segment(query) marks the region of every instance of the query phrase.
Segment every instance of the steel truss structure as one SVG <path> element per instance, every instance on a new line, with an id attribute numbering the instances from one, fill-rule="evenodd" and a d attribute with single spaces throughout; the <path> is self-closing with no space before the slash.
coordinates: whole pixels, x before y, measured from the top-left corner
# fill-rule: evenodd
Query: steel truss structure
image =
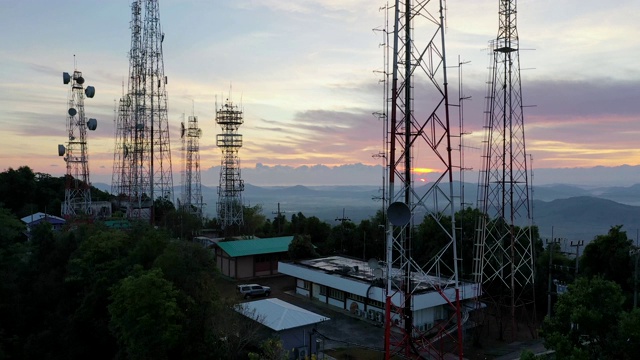
<path id="1" fill-rule="evenodd" d="M 516 24 L 516 0 L 499 0 L 499 29 L 497 38 L 490 43 L 491 73 L 488 83 L 485 118 L 485 143 L 482 166 L 479 177 L 478 206 L 483 215 L 478 224 L 476 245 L 474 251 L 474 271 L 475 281 L 482 284 L 483 294 L 478 297 L 487 307 L 480 322 L 495 319 L 500 339 L 505 338 L 505 330 L 509 334 L 508 338 L 517 339 L 518 325 L 523 322 L 530 328 L 532 336 L 535 322 L 534 265 L 531 201 L 529 195 L 530 190 L 525 137 L 519 57 L 519 39 Z"/>
<path id="2" fill-rule="evenodd" d="M 91 99 L 95 93 L 95 88 L 91 86 L 84 87 L 85 80 L 80 71 L 74 70 L 73 75 L 63 72 L 63 84 L 70 84 L 66 125 L 68 136 L 67 146 L 59 145 L 58 150 L 59 156 L 63 156 L 67 166 L 65 189 L 65 196 L 61 213 L 66 219 L 81 215 L 92 216 L 90 185 L 89 156 L 86 137 L 87 129 L 95 131 L 97 124 L 96 118 L 87 120 L 85 116 L 84 103 L 85 96 Z"/>
<path id="3" fill-rule="evenodd" d="M 462 317 L 458 271 L 459 261 L 456 240 L 452 161 L 444 34 L 444 1 L 428 1 L 396 0 L 394 5 L 386 8 L 392 13 L 387 17 L 393 21 L 391 70 L 390 93 L 388 116 L 389 146 L 387 158 L 389 162 L 388 195 L 389 207 L 387 211 L 388 218 L 386 259 L 387 287 L 385 330 L 385 351 L 387 360 L 395 354 L 407 357 L 423 357 L 444 358 L 446 354 L 456 354 L 462 360 Z M 414 323 L 412 296 L 418 288 L 427 288 L 440 294 L 442 303 L 447 308 L 445 319 L 427 332 Z M 411 254 L 414 220 L 420 222 L 423 216 L 434 222 L 442 234 L 428 263 L 416 263 Z M 414 184 L 414 176 L 432 176 L 424 187 Z"/>
<path id="4" fill-rule="evenodd" d="M 164 74 L 164 67 L 162 47 L 164 36 L 160 26 L 159 4 L 157 0 L 134 0 L 131 5 L 132 17 L 130 24 L 131 32 L 131 46 L 129 54 L 129 74 L 127 91 L 120 100 L 116 122 L 116 144 L 114 154 L 112 193 L 116 195 L 119 201 L 119 205 L 126 213 L 126 217 L 152 220 L 153 202 L 158 199 L 173 202 L 173 185 L 166 90 L 167 78 Z"/>
<path id="5" fill-rule="evenodd" d="M 216 145 L 221 149 L 222 153 L 220 175 L 218 191 L 217 214 L 222 228 L 226 229 L 233 225 L 241 226 L 244 224 L 243 217 L 243 208 L 242 193 L 244 190 L 244 183 L 241 177 L 239 150 L 242 146 L 242 135 L 238 133 L 239 128 L 243 123 L 243 112 L 228 99 L 219 109 L 216 101 L 216 121 L 221 127 L 223 134 L 216 134 Z"/>
<path id="6" fill-rule="evenodd" d="M 182 121 L 181 128 L 182 149 L 184 158 L 184 167 L 182 175 L 182 191 L 180 204 L 180 208 L 201 218 L 203 214 L 203 201 L 201 187 L 201 175 L 199 145 L 199 140 L 202 135 L 202 131 L 198 125 L 198 118 L 194 115 L 188 117 L 187 127 Z"/>

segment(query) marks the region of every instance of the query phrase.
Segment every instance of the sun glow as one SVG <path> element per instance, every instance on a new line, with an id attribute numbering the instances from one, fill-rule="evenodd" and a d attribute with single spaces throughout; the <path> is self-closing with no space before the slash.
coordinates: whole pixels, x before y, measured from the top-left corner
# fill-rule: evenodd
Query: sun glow
<path id="1" fill-rule="evenodd" d="M 437 172 L 437 170 L 429 168 L 413 168 L 412 171 L 413 173 L 418 174 L 425 174 L 430 173 Z"/>

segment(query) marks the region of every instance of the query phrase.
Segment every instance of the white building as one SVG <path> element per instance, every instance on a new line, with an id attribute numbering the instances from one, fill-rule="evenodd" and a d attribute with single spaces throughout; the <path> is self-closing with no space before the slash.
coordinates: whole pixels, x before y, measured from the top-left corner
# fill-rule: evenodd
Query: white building
<path id="1" fill-rule="evenodd" d="M 271 330 L 271 335 L 277 336 L 281 341 L 284 349 L 292 352 L 293 358 L 298 359 L 303 359 L 308 358 L 308 354 L 318 353 L 317 333 L 313 330 L 317 324 L 330 320 L 330 318 L 317 314 L 276 298 L 270 298 L 239 304 L 234 310 L 258 322 Z"/>
<path id="2" fill-rule="evenodd" d="M 278 268 L 279 272 L 296 278 L 296 294 L 301 295 L 350 312 L 355 315 L 374 322 L 384 323 L 385 295 L 385 268 L 371 268 L 367 262 L 339 256 L 291 262 L 280 262 Z M 455 288 L 453 282 L 430 276 L 424 277 L 416 274 L 412 276 L 415 288 L 412 294 L 413 326 L 421 331 L 429 330 L 437 323 L 451 316 L 451 307 L 445 298 L 455 300 Z M 473 308 L 472 301 L 476 297 L 477 285 L 467 282 L 462 282 L 458 285 L 464 321 L 468 316 L 468 310 Z M 403 304 L 404 293 L 398 290 L 391 296 L 392 304 Z M 400 316 L 393 314 L 392 319 L 397 322 L 401 321 Z"/>

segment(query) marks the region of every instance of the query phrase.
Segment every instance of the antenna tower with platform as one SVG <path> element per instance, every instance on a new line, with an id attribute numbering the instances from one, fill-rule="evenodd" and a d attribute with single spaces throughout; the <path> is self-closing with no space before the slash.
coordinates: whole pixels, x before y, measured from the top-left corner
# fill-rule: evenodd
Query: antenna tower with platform
<path id="1" fill-rule="evenodd" d="M 221 149 L 222 154 L 218 194 L 217 213 L 222 228 L 227 229 L 234 225 L 242 226 L 244 224 L 243 219 L 243 208 L 242 193 L 244 190 L 244 183 L 241 178 L 239 150 L 242 146 L 242 135 L 238 133 L 239 128 L 243 123 L 243 112 L 231 100 L 227 99 L 219 109 L 216 101 L 216 121 L 220 126 L 223 132 L 216 135 L 216 145 Z"/>
<path id="2" fill-rule="evenodd" d="M 188 122 L 186 128 L 184 122 L 181 122 L 181 133 L 182 147 L 184 158 L 184 168 L 182 182 L 181 207 L 186 211 L 202 218 L 203 206 L 203 201 L 201 187 L 201 176 L 199 146 L 199 140 L 202 135 L 202 131 L 198 125 L 198 118 L 194 115 L 188 117 Z"/>
<path id="3" fill-rule="evenodd" d="M 490 42 L 491 69 L 486 100 L 485 123 L 485 140 L 482 165 L 479 175 L 478 206 L 483 215 L 478 223 L 477 236 L 474 252 L 474 271 L 475 281 L 482 284 L 482 294 L 478 294 L 481 302 L 486 305 L 483 318 L 477 321 L 485 324 L 484 329 L 497 329 L 499 339 L 518 340 L 518 329 L 521 324 L 530 328 L 531 337 L 535 337 L 534 255 L 533 250 L 532 211 L 530 197 L 530 183 L 525 146 L 525 134 L 521 87 L 519 55 L 519 39 L 516 24 L 516 0 L 499 0 L 499 28 L 497 38 Z M 487 321 L 496 321 L 493 327 Z"/>
<path id="4" fill-rule="evenodd" d="M 386 82 L 390 88 L 387 108 L 389 140 L 388 155 L 389 172 L 388 181 L 387 237 L 386 260 L 385 358 L 390 359 L 396 355 L 411 358 L 443 358 L 451 353 L 462 360 L 462 312 L 460 304 L 460 283 L 458 277 L 458 259 L 454 214 L 452 148 L 449 118 L 444 30 L 444 1 L 397 1 L 391 6 L 387 6 L 388 17 L 393 23 L 392 31 L 387 33 L 392 42 L 390 81 Z M 418 263 L 412 256 L 412 240 L 414 220 L 424 218 L 430 220 L 442 235 L 424 263 Z M 415 308 L 413 298 L 426 289 L 436 292 L 446 316 L 429 331 L 421 329 L 424 313 L 414 314 Z M 426 174 L 433 176 L 425 186 L 414 186 L 414 176 Z M 433 239 L 418 239 L 422 241 L 433 241 Z"/>
<path id="5" fill-rule="evenodd" d="M 129 54 L 129 75 L 127 91 L 120 100 L 116 122 L 116 142 L 113 167 L 112 192 L 117 198 L 119 207 L 124 210 L 128 218 L 135 218 L 153 222 L 153 202 L 159 200 L 173 202 L 173 186 L 166 90 L 167 78 L 164 74 L 164 67 L 162 45 L 165 36 L 161 29 L 158 0 L 134 0 L 131 5 L 132 17 L 130 24 L 131 32 L 131 46 Z"/>
<path id="6" fill-rule="evenodd" d="M 58 155 L 63 156 L 67 168 L 65 188 L 65 198 L 62 207 L 62 215 L 66 218 L 71 218 L 80 215 L 91 216 L 91 207 L 90 178 L 87 142 L 86 137 L 87 128 L 92 131 L 97 128 L 97 120 L 93 118 L 87 120 L 85 116 L 84 103 L 85 96 L 92 99 L 95 94 L 95 88 L 91 86 L 84 87 L 85 80 L 80 71 L 74 70 L 73 74 L 63 72 L 63 83 L 70 86 L 68 101 L 67 119 L 66 123 L 67 127 L 68 139 L 66 147 L 62 144 L 58 145 Z"/>

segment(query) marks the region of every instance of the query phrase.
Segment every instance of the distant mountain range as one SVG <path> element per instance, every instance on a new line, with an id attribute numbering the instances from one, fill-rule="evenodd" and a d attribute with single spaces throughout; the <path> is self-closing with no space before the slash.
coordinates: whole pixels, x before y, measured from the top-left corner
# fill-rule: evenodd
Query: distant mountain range
<path id="1" fill-rule="evenodd" d="M 548 185 L 534 186 L 533 197 L 533 216 L 543 238 L 560 237 L 569 240 L 592 240 L 595 236 L 607 233 L 611 226 L 622 225 L 630 238 L 636 239 L 640 228 L 640 183 L 627 187 L 601 187 L 587 188 L 571 185 Z M 381 190 L 378 186 L 284 186 L 262 187 L 245 184 L 243 199 L 247 206 L 261 205 L 265 216 L 272 218 L 277 214 L 278 208 L 288 219 L 293 214 L 300 212 L 307 216 L 316 216 L 327 223 L 334 224 L 344 215 L 352 221 L 357 223 L 373 216 L 375 212 L 382 209 Z M 205 202 L 205 212 L 211 218 L 216 215 L 217 188 L 202 186 L 203 198 Z M 465 203 L 475 206 L 477 190 L 476 184 L 465 183 L 464 189 Z M 99 183 L 93 185 L 102 190 L 110 192 L 110 185 Z M 427 184 L 422 188 L 416 188 L 418 192 L 427 188 Z M 460 184 L 456 183 L 454 188 L 461 189 Z M 180 188 L 176 186 L 176 194 L 180 194 Z"/>

